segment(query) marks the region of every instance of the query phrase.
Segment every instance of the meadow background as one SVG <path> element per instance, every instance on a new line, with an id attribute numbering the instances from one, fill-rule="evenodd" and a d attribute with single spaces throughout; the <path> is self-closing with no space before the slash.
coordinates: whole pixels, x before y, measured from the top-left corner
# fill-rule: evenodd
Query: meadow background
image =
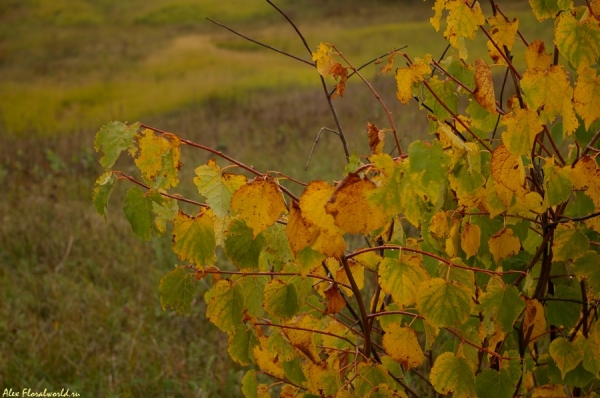
<path id="1" fill-rule="evenodd" d="M 113 120 L 140 121 L 218 149 L 262 171 L 277 170 L 303 180 L 341 178 L 346 161 L 338 137 L 324 132 L 306 172 L 306 160 L 320 127 L 335 128 L 315 69 L 245 41 L 205 20 L 208 16 L 256 39 L 310 60 L 310 56 L 292 29 L 275 10 L 262 0 L 1 0 L 0 5 L 0 279 L 0 388 L 59 391 L 66 387 L 85 396 L 125 397 L 130 396 L 238 396 L 243 370 L 228 358 L 226 337 L 206 320 L 201 294 L 207 287 L 201 283 L 191 317 L 182 317 L 159 307 L 158 280 L 178 262 L 170 250 L 169 233 L 148 243 L 135 238 L 119 207 L 127 184 L 117 184 L 106 222 L 94 212 L 90 199 L 94 181 L 101 171 L 92 142 L 99 127 Z M 295 21 L 314 50 L 321 41 L 333 43 L 357 66 L 404 44 L 410 57 L 431 53 L 439 57 L 445 48 L 441 32 L 435 33 L 429 23 L 432 1 L 380 1 L 280 0 L 275 2 Z M 344 97 L 334 100 L 352 152 L 367 154 L 366 121 L 387 128 L 386 116 L 368 89 L 353 77 Z M 428 139 L 426 116 L 415 103 L 403 108 L 396 102 L 394 75 L 381 75 L 374 64 L 363 70 L 391 108 L 404 146 L 417 137 Z M 547 37 L 552 26 L 533 24 L 526 1 L 503 1 L 503 11 L 520 18 L 524 37 Z M 211 158 L 209 154 L 184 148 L 183 184 L 177 191 L 196 200 L 198 196 L 190 180 L 195 167 Z M 124 159 L 114 167 L 133 173 L 130 160 Z M 483 50 L 470 53 L 473 58 L 486 56 Z M 483 38 L 478 47 L 485 50 Z"/>

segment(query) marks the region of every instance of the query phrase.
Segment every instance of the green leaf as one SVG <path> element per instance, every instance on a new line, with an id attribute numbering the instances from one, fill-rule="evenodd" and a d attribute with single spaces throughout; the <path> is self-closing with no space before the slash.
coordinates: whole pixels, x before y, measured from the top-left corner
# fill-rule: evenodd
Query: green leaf
<path id="1" fill-rule="evenodd" d="M 579 363 L 572 371 L 567 372 L 563 377 L 559 368 L 553 359 L 549 358 L 547 362 L 547 371 L 548 379 L 552 384 L 573 386 L 578 387 L 584 387 L 594 379 L 594 375 L 583 367 L 582 363 Z"/>
<path id="2" fill-rule="evenodd" d="M 473 370 L 467 360 L 463 358 L 455 357 L 452 352 L 446 352 L 437 357 L 434 365 L 431 370 L 430 381 L 437 392 L 441 394 L 447 394 L 452 393 L 453 398 L 473 397 L 477 396 L 475 388 L 475 378 Z"/>
<path id="3" fill-rule="evenodd" d="M 345 174 L 355 173 L 362 165 L 359 155 L 355 152 L 353 152 L 350 156 L 347 164 L 345 167 Z"/>
<path id="4" fill-rule="evenodd" d="M 258 339 L 254 330 L 249 328 L 243 324 L 236 325 L 236 327 L 234 332 L 229 335 L 229 340 L 228 351 L 231 358 L 242 366 L 247 366 L 254 362 L 254 358 L 253 351 L 254 347 L 260 344 Z"/>
<path id="5" fill-rule="evenodd" d="M 577 69 L 584 66 L 589 66 L 595 64 L 600 54 L 600 28 L 595 18 L 587 18 L 579 22 L 576 20 L 570 12 L 563 12 L 557 19 L 555 31 L 555 42 L 561 54 Z"/>
<path id="6" fill-rule="evenodd" d="M 476 388 L 477 396 L 481 398 L 512 398 L 515 388 L 515 384 L 511 379 L 509 372 L 505 369 L 501 369 L 499 372 L 492 369 L 484 369 L 476 378 Z"/>
<path id="7" fill-rule="evenodd" d="M 416 302 L 418 288 L 422 281 L 429 279 L 426 271 L 419 265 L 412 262 L 401 261 L 397 259 L 389 258 L 384 258 L 381 262 L 379 268 L 379 283 L 384 292 L 391 295 L 394 302 L 402 308 L 410 305 Z"/>
<path id="8" fill-rule="evenodd" d="M 441 80 L 438 79 L 436 74 L 428 83 L 431 88 L 435 93 L 437 97 L 441 99 L 444 104 L 456 114 L 458 103 L 458 97 L 456 93 L 455 83 L 451 79 Z M 442 120 L 452 116 L 440 103 L 429 90 L 427 90 L 425 96 L 424 104 L 433 110 L 433 114 L 439 119 Z"/>
<path id="9" fill-rule="evenodd" d="M 132 148 L 134 144 L 134 138 L 139 128 L 139 122 L 128 126 L 122 122 L 114 121 L 102 127 L 96 135 L 94 147 L 97 152 L 102 148 L 104 154 L 100 160 L 100 164 L 105 168 L 109 168 L 113 166 L 122 151 Z"/>
<path id="10" fill-rule="evenodd" d="M 173 270 L 161 278 L 159 283 L 160 301 L 163 311 L 168 307 L 173 308 L 179 315 L 184 314 L 189 316 L 191 313 L 191 302 L 195 294 L 195 283 L 194 274 L 189 272 L 185 267 L 178 267 Z"/>
<path id="11" fill-rule="evenodd" d="M 129 222 L 132 228 L 134 233 L 144 240 L 150 240 L 152 233 L 155 229 L 153 206 L 153 195 L 156 200 L 160 200 L 160 194 L 150 192 L 146 194 L 138 187 L 132 187 L 127 192 L 123 204 L 123 208 L 125 215 Z M 154 196 L 158 194 L 158 198 Z"/>
<path id="12" fill-rule="evenodd" d="M 286 377 L 293 383 L 298 385 L 302 385 L 306 380 L 306 378 L 302 369 L 301 362 L 300 358 L 294 358 L 293 360 L 284 362 L 282 366 L 284 370 Z M 306 397 L 306 393 L 304 396 Z"/>
<path id="13" fill-rule="evenodd" d="M 436 278 L 422 283 L 418 289 L 417 304 L 417 308 L 427 321 L 433 325 L 439 327 L 452 326 L 465 321 L 469 317 L 473 304 L 471 297 L 472 291 L 466 287 L 455 282 L 447 282 L 440 278 Z"/>
<path id="14" fill-rule="evenodd" d="M 96 180 L 93 192 L 93 200 L 94 206 L 98 214 L 104 217 L 105 222 L 107 218 L 106 209 L 107 211 L 108 202 L 115 184 L 116 183 L 116 179 L 112 171 L 108 171 L 103 174 Z"/>
<path id="15" fill-rule="evenodd" d="M 214 287 L 205 294 L 205 301 L 207 302 L 206 315 L 210 320 L 214 324 L 220 329 L 225 332 L 233 332 L 238 325 L 242 322 L 245 300 L 242 289 L 239 285 L 235 284 L 228 280 L 220 280 Z"/>
<path id="16" fill-rule="evenodd" d="M 495 319 L 501 331 L 505 333 L 512 331 L 513 325 L 517 318 L 525 307 L 525 303 L 521 298 L 516 287 L 512 286 L 504 286 L 496 280 L 493 280 L 488 284 L 486 293 L 480 301 L 479 309 L 481 310 L 484 317 Z"/>
<path id="17" fill-rule="evenodd" d="M 297 253 L 296 259 L 300 272 L 303 277 L 307 275 L 321 265 L 322 261 L 325 260 L 326 256 L 310 247 L 306 247 Z"/>
<path id="18" fill-rule="evenodd" d="M 153 212 L 155 216 L 154 220 L 156 229 L 158 233 L 163 234 L 166 230 L 167 222 L 172 222 L 179 211 L 179 208 L 177 200 L 171 198 L 165 197 L 161 197 L 161 202 L 153 202 Z"/>
<path id="19" fill-rule="evenodd" d="M 300 303 L 297 289 L 295 283 L 286 283 L 278 279 L 272 279 L 266 286 L 264 292 L 264 309 L 273 316 L 281 318 L 290 318 L 300 310 Z"/>
<path id="20" fill-rule="evenodd" d="M 248 370 L 245 374 L 242 380 L 242 386 L 241 390 L 245 398 L 258 398 L 258 383 L 255 370 Z"/>
<path id="21" fill-rule="evenodd" d="M 564 214 L 570 217 L 579 217 L 587 215 L 593 213 L 595 208 L 593 200 L 583 191 L 574 191 L 574 198 L 568 205 Z"/>
<path id="22" fill-rule="evenodd" d="M 600 257 L 597 252 L 590 250 L 574 260 L 572 267 L 574 274 L 581 280 L 585 280 L 588 291 L 588 296 L 590 299 L 597 298 L 600 294 Z"/>
<path id="23" fill-rule="evenodd" d="M 280 360 L 285 361 L 289 361 L 293 360 L 297 356 L 293 346 L 291 344 L 281 333 L 277 332 L 273 332 L 268 338 L 267 347 L 271 352 L 275 352 Z"/>
<path id="24" fill-rule="evenodd" d="M 242 175 L 223 173 L 214 160 L 210 160 L 207 164 L 197 167 L 195 171 L 196 175 L 194 182 L 198 189 L 198 192 L 205 197 L 207 202 L 217 217 L 222 218 L 226 216 L 231 210 L 230 202 L 234 192 L 242 186 L 246 184 L 247 178 Z"/>
<path id="25" fill-rule="evenodd" d="M 386 384 L 388 381 L 388 372 L 382 365 L 374 364 L 368 364 L 363 362 L 359 364 L 358 373 L 361 377 L 356 377 L 355 392 L 355 396 L 360 397 L 372 397 L 368 394 L 373 390 L 373 386 L 377 386 L 381 384 Z"/>
<path id="26" fill-rule="evenodd" d="M 189 260 L 200 266 L 212 265 L 216 260 L 215 250 L 216 246 L 216 240 L 214 232 L 214 223 L 207 210 L 195 217 L 191 217 L 180 211 L 174 219 L 173 226 L 173 250 L 181 260 Z"/>
<path id="27" fill-rule="evenodd" d="M 557 300 L 549 300 L 545 302 L 546 307 L 547 321 L 550 324 L 557 326 L 562 326 L 566 328 L 574 327 L 580 316 L 581 307 L 578 303 L 563 301 L 557 301 L 563 299 L 581 300 L 581 290 L 578 283 L 577 286 L 554 285 L 554 291 L 553 298 L 557 298 Z"/>
<path id="28" fill-rule="evenodd" d="M 560 337 L 552 341 L 549 347 L 549 352 L 561 372 L 563 380 L 566 374 L 566 373 L 576 368 L 583 358 L 583 350 L 579 345 L 564 338 Z"/>
<path id="29" fill-rule="evenodd" d="M 259 266 L 259 256 L 266 246 L 266 241 L 262 233 L 253 238 L 253 230 L 245 224 L 243 220 L 234 219 L 229 225 L 224 244 L 225 253 L 232 263 L 240 269 L 247 270 L 257 270 Z"/>
<path id="30" fill-rule="evenodd" d="M 448 178 L 448 166 L 450 158 L 445 152 L 440 142 L 436 141 L 430 144 L 419 141 L 415 141 L 410 145 L 408 149 L 410 161 L 409 166 L 409 174 L 412 181 L 418 183 L 417 191 L 428 196 L 428 200 L 434 205 L 438 202 L 438 198 L 442 193 Z"/>
<path id="31" fill-rule="evenodd" d="M 562 261 L 578 257 L 589 249 L 589 240 L 582 232 L 579 228 L 577 228 L 572 224 L 562 224 L 557 227 L 554 238 L 553 247 L 554 261 Z"/>

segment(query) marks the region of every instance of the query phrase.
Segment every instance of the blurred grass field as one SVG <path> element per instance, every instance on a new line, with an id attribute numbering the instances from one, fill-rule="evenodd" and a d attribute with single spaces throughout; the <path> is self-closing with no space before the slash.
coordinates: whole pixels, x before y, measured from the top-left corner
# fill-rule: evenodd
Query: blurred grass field
<path id="1" fill-rule="evenodd" d="M 127 185 L 123 182 L 114 193 L 107 223 L 92 210 L 91 195 L 94 180 L 101 172 L 93 146 L 94 132 L 111 120 L 140 121 L 219 149 L 260 170 L 278 170 L 302 180 L 340 178 L 346 161 L 338 138 L 324 132 L 306 172 L 303 167 L 320 127 L 334 127 L 315 69 L 252 44 L 204 20 L 208 16 L 254 38 L 305 58 L 310 58 L 290 26 L 265 1 L 117 0 L 3 0 L 0 4 L 0 184 L 3 188 L 0 206 L 0 386 L 5 388 L 59 391 L 66 387 L 85 396 L 237 396 L 243 371 L 227 357 L 227 337 L 212 326 L 204 316 L 201 284 L 192 317 L 186 318 L 161 310 L 158 295 L 158 280 L 178 261 L 171 252 L 169 236 L 146 243 L 136 239 L 118 207 Z M 396 47 L 410 45 L 405 51 L 412 57 L 443 52 L 442 32 L 435 33 L 429 24 L 431 2 L 413 1 L 346 2 L 281 0 L 276 3 L 292 17 L 314 49 L 320 41 L 334 43 L 357 66 Z M 367 121 L 387 127 L 386 116 L 372 94 L 356 81 L 349 85 L 345 97 L 335 101 L 352 150 L 365 154 L 369 147 L 364 132 Z M 364 70 L 391 109 L 404 145 L 427 132 L 425 115 L 414 105 L 402 107 L 396 102 L 394 76 L 380 76 L 375 65 Z M 547 37 L 548 26 L 529 28 L 526 2 L 509 2 L 505 10 L 520 18 L 525 37 Z M 182 174 L 189 179 L 195 166 L 211 158 L 205 152 L 185 151 Z M 129 173 L 132 165 L 124 160 L 115 166 Z M 179 191 L 189 196 L 197 195 L 189 184 Z M 478 48 L 486 48 L 480 37 Z M 485 56 L 484 51 L 470 56 Z"/>

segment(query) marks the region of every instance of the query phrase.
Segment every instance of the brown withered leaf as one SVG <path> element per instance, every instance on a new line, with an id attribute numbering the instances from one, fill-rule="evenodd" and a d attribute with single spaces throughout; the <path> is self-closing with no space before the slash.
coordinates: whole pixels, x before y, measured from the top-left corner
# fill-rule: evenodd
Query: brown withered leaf
<path id="1" fill-rule="evenodd" d="M 342 98 L 345 91 L 346 83 L 348 76 L 348 70 L 338 63 L 336 63 L 329 69 L 329 74 L 337 81 L 339 77 L 340 81 L 334 86 L 336 90 L 333 96 L 334 97 L 339 94 Z"/>
<path id="2" fill-rule="evenodd" d="M 385 130 L 380 130 L 373 124 L 369 122 L 367 124 L 367 132 L 371 154 L 382 154 L 383 150 L 385 135 Z"/>
<path id="3" fill-rule="evenodd" d="M 326 313 L 327 315 L 331 314 L 335 314 L 341 311 L 346 306 L 346 302 L 338 289 L 337 285 L 333 284 L 324 291 L 327 298 L 327 302 Z"/>

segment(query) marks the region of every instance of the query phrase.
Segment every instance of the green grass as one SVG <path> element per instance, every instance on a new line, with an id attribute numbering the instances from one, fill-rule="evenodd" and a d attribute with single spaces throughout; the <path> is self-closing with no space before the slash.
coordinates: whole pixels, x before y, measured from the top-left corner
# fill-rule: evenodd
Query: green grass
<path id="1" fill-rule="evenodd" d="M 291 29 L 265 2 L 189 1 L 62 0 L 54 2 L 30 0 L 7 0 L 0 2 L 0 186 L 6 187 L 0 202 L 0 292 L 0 385 L 6 387 L 57 390 L 68 387 L 84 396 L 237 396 L 243 371 L 227 357 L 227 336 L 212 326 L 204 316 L 202 292 L 208 287 L 201 282 L 191 318 L 181 317 L 161 310 L 157 282 L 178 261 L 171 252 L 169 235 L 146 244 L 135 237 L 119 209 L 127 184 L 120 182 L 112 200 L 107 224 L 94 212 L 90 198 L 94 179 L 101 173 L 93 147 L 93 134 L 100 126 L 114 119 L 144 122 L 219 149 L 260 170 L 277 170 L 304 181 L 340 179 L 346 162 L 338 136 L 323 133 L 307 171 L 303 168 L 320 127 L 335 127 L 314 69 L 253 45 L 203 20 L 211 16 L 253 37 L 300 56 L 310 57 Z M 410 41 L 410 57 L 442 52 L 444 45 L 428 23 L 430 12 L 422 2 L 404 3 L 351 1 L 346 7 L 313 0 L 277 2 L 294 18 L 314 48 L 320 40 L 334 43 L 357 65 Z M 365 131 L 367 121 L 386 128 L 388 119 L 370 91 L 353 78 L 344 97 L 334 100 L 351 149 L 363 155 L 369 149 Z M 364 70 L 393 113 L 404 148 L 415 138 L 428 138 L 426 116 L 413 104 L 403 108 L 395 99 L 394 76 L 377 76 L 375 66 Z M 183 153 L 182 184 L 177 191 L 197 200 L 191 180 L 195 166 L 208 160 L 210 155 L 187 147 Z M 133 173 L 131 162 L 123 159 L 115 167 Z M 298 194 L 302 188 L 290 182 L 282 182 Z M 387 136 L 386 149 L 392 149 L 392 138 Z M 538 34 L 525 23 L 522 30 Z"/>

